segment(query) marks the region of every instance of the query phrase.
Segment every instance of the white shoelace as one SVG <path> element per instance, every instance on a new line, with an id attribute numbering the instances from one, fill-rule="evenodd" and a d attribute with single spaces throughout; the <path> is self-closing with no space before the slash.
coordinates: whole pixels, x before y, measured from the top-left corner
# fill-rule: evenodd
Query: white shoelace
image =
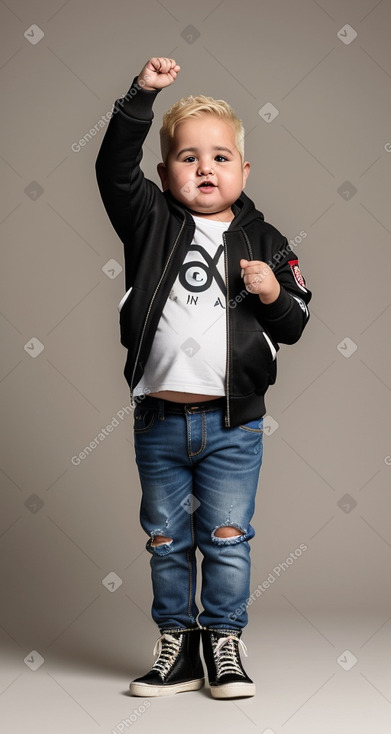
<path id="1" fill-rule="evenodd" d="M 163 679 L 167 675 L 179 652 L 181 647 L 182 635 L 175 637 L 167 633 L 163 633 L 156 643 L 153 650 L 153 654 L 158 656 L 152 667 L 158 671 Z"/>
<path id="2" fill-rule="evenodd" d="M 234 673 L 244 677 L 244 674 L 240 666 L 237 651 L 233 642 L 237 640 L 245 656 L 247 657 L 247 648 L 243 641 L 232 635 L 227 635 L 229 636 L 219 638 L 214 650 L 216 661 L 217 677 L 220 678 L 222 674 Z"/>

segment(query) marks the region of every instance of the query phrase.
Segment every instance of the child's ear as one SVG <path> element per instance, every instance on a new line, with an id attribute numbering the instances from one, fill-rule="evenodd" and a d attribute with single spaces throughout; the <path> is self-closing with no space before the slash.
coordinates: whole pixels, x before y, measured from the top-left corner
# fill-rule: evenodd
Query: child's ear
<path id="1" fill-rule="evenodd" d="M 157 166 L 157 171 L 161 181 L 162 185 L 163 191 L 166 191 L 168 188 L 168 175 L 167 168 L 164 163 L 160 162 Z"/>
<path id="2" fill-rule="evenodd" d="M 250 162 L 246 161 L 243 166 L 243 189 L 245 188 L 246 182 L 250 172 L 250 168 L 251 166 Z"/>

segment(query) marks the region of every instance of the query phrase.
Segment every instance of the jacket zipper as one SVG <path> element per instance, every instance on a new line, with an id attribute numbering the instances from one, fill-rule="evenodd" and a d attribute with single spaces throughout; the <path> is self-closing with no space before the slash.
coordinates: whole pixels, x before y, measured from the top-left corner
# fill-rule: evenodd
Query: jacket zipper
<path id="1" fill-rule="evenodd" d="M 224 231 L 222 235 L 224 246 L 224 265 L 225 269 L 226 291 L 226 376 L 225 380 L 226 396 L 226 405 L 225 426 L 230 428 L 230 418 L 229 395 L 229 386 L 230 372 L 229 368 L 230 360 L 229 358 L 230 354 L 229 322 L 229 289 L 228 266 L 228 256 L 226 246 L 226 241 L 225 234 Z"/>
<path id="2" fill-rule="evenodd" d="M 156 287 L 151 299 L 145 319 L 141 335 L 138 349 L 135 360 L 134 365 L 130 386 L 130 394 L 131 392 L 130 405 L 135 408 L 135 404 L 132 393 L 133 385 L 134 378 L 140 352 L 148 320 L 152 307 L 154 300 L 162 282 L 173 254 L 176 248 L 179 239 L 181 235 L 186 222 L 186 215 L 184 215 L 183 221 L 179 232 L 176 238 L 173 246 L 170 252 L 160 279 Z"/>

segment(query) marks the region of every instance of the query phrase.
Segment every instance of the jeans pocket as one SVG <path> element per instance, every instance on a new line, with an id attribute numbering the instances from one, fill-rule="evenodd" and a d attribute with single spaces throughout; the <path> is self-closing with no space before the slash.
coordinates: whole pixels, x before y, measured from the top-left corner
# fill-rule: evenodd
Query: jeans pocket
<path id="1" fill-rule="evenodd" d="M 137 406 L 134 410 L 134 416 L 133 427 L 134 433 L 145 433 L 151 430 L 155 422 L 157 414 L 156 410 L 150 408 Z"/>
<path id="2" fill-rule="evenodd" d="M 259 418 L 254 420 L 249 421 L 244 424 L 239 425 L 239 428 L 243 430 L 255 433 L 263 433 L 263 418 Z"/>

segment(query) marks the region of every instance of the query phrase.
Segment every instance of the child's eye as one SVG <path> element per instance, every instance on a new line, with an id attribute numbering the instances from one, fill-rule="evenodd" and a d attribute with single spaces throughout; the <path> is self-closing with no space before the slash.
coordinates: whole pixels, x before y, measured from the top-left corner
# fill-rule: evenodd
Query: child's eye
<path id="1" fill-rule="evenodd" d="M 219 162 L 226 161 L 228 160 L 225 156 L 221 155 L 218 155 L 214 158 Z M 195 156 L 187 156 L 184 160 L 184 162 L 194 162 L 195 158 L 196 160 Z"/>

